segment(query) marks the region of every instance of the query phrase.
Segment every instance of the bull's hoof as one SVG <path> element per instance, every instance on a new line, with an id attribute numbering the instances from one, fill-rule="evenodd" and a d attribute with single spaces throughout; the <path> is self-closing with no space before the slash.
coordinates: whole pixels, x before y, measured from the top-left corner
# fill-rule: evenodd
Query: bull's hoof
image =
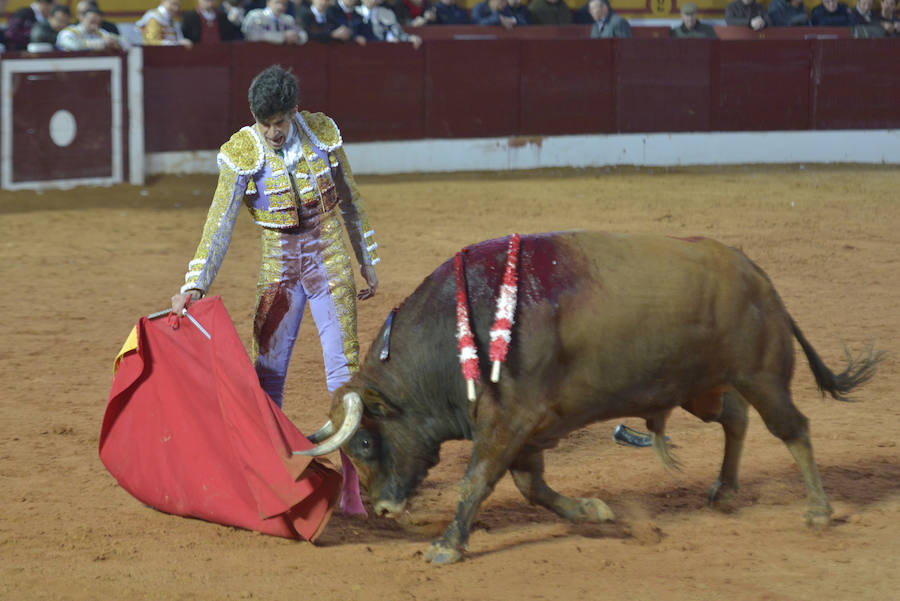
<path id="1" fill-rule="evenodd" d="M 424 557 L 426 562 L 438 565 L 448 564 L 457 562 L 462 559 L 462 555 L 461 551 L 454 547 L 449 546 L 445 543 L 441 541 L 435 541 L 430 546 L 426 552 Z"/>
<path id="2" fill-rule="evenodd" d="M 709 490 L 708 495 L 708 502 L 710 506 L 720 511 L 727 513 L 733 512 L 736 506 L 737 494 L 737 488 L 729 485 L 724 485 L 720 480 L 716 480 Z"/>
<path id="3" fill-rule="evenodd" d="M 808 527 L 814 530 L 819 531 L 825 530 L 831 524 L 831 509 L 826 510 L 811 510 L 806 513 L 805 518 L 805 522 Z"/>
<path id="4" fill-rule="evenodd" d="M 591 522 L 596 523 L 614 520 L 615 516 L 611 509 L 602 500 L 595 498 L 580 498 L 578 503 L 573 521 L 580 522 Z"/>

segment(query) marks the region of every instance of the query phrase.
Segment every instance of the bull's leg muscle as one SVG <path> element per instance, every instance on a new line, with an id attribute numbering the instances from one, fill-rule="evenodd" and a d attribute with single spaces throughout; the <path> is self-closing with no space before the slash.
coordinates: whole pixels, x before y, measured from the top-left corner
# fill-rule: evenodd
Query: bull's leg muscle
<path id="1" fill-rule="evenodd" d="M 602 500 L 594 498 L 572 498 L 561 495 L 548 486 L 543 478 L 544 468 L 543 452 L 539 450 L 530 451 L 526 449 L 515 459 L 510 470 L 516 485 L 522 494 L 530 503 L 540 505 L 549 509 L 561 517 L 573 522 L 600 522 L 614 519 L 614 514 Z"/>
<path id="2" fill-rule="evenodd" d="M 482 397 L 480 407 L 484 408 L 479 414 L 476 434 L 474 438 L 472 454 L 465 473 L 459 484 L 459 500 L 455 517 L 449 524 L 441 537 L 433 542 L 425 554 L 425 560 L 434 563 L 450 563 L 460 560 L 468 539 L 472 523 L 481 504 L 490 494 L 499 480 L 519 454 L 529 436 L 541 419 L 539 414 L 523 412 L 514 419 L 496 407 Z"/>
<path id="3" fill-rule="evenodd" d="M 724 451 L 722 464 L 719 476 L 710 489 L 708 497 L 710 504 L 722 506 L 733 498 L 739 487 L 738 480 L 739 463 L 747 429 L 747 403 L 736 391 L 730 390 L 723 393 L 722 398 L 722 409 L 715 421 L 721 424 L 724 432 Z"/>
<path id="4" fill-rule="evenodd" d="M 809 437 L 808 420 L 793 404 L 787 384 L 779 382 L 774 378 L 764 376 L 734 384 L 747 401 L 757 409 L 770 432 L 783 441 L 790 451 L 802 473 L 807 490 L 807 498 L 808 510 L 806 516 L 807 523 L 812 526 L 821 527 L 829 523 L 832 510 L 822 486 L 820 475 L 814 461 L 812 448 Z"/>

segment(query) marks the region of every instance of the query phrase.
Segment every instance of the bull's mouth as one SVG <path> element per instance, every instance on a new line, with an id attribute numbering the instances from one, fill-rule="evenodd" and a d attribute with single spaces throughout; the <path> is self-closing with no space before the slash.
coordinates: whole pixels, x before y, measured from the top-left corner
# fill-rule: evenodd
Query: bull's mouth
<path id="1" fill-rule="evenodd" d="M 396 519 L 401 515 L 405 508 L 407 501 L 404 499 L 403 501 L 399 502 L 384 500 L 380 500 L 374 503 L 374 508 L 376 515 Z"/>

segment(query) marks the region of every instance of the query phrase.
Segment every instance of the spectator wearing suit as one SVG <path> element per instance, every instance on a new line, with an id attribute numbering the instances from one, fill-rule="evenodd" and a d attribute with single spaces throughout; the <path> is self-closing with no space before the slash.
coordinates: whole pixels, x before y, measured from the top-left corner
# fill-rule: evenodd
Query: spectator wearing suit
<path id="1" fill-rule="evenodd" d="M 52 0 L 35 0 L 30 6 L 21 8 L 9 18 L 5 35 L 5 44 L 8 51 L 25 51 L 30 40 L 31 31 L 35 24 L 45 22 L 49 16 L 52 6 Z"/>
<path id="2" fill-rule="evenodd" d="M 360 45 L 365 45 L 367 40 L 366 33 L 366 25 L 363 20 L 361 15 L 355 11 L 359 0 L 339 0 L 327 8 L 326 15 L 328 20 L 332 27 L 336 30 L 340 29 L 340 33 L 334 37 L 343 41 L 353 41 Z"/>
<path id="3" fill-rule="evenodd" d="M 589 5 L 589 9 L 594 22 L 591 31 L 590 38 L 630 38 L 632 34 L 630 25 L 627 20 L 616 14 L 609 4 L 609 0 L 590 0 Z"/>
<path id="4" fill-rule="evenodd" d="M 811 12 L 810 20 L 813 26 L 836 27 L 850 27 L 850 11 L 847 5 L 837 0 L 822 0 L 822 3 L 814 8 Z"/>
<path id="5" fill-rule="evenodd" d="M 401 28 L 393 11 L 381 5 L 381 0 L 362 0 L 361 5 L 357 7 L 357 12 L 362 18 L 364 23 L 363 34 L 368 40 L 390 42 L 394 43 L 405 42 L 411 43 L 416 50 L 423 44 L 421 37 L 407 33 Z"/>
<path id="6" fill-rule="evenodd" d="M 472 7 L 472 20 L 474 24 L 492 26 L 502 26 L 507 29 L 511 29 L 517 26 L 528 25 L 527 12 L 518 0 L 515 0 L 521 9 L 516 13 L 506 0 L 484 0 Z"/>
<path id="7" fill-rule="evenodd" d="M 306 32 L 310 40 L 322 43 L 326 43 L 340 39 L 340 31 L 336 34 L 337 26 L 328 21 L 327 12 L 329 5 L 329 0 L 312 0 L 310 5 L 301 5 L 297 10 L 296 20 L 299 27 Z"/>
<path id="8" fill-rule="evenodd" d="M 531 0 L 528 6 L 528 10 L 530 15 L 529 22 L 538 25 L 568 25 L 573 23 L 573 15 L 571 10 L 564 0 Z"/>
<path id="9" fill-rule="evenodd" d="M 758 31 L 772 25 L 771 19 L 763 6 L 757 3 L 756 0 L 733 0 L 726 6 L 725 13 L 725 20 L 727 25 L 748 27 L 754 31 Z"/>
<path id="10" fill-rule="evenodd" d="M 294 18 L 286 13 L 287 5 L 287 0 L 268 0 L 266 8 L 249 10 L 243 20 L 241 28 L 244 39 L 248 41 L 261 41 L 273 44 L 284 44 L 303 45 L 308 39 L 307 33 L 298 26 Z"/>
<path id="11" fill-rule="evenodd" d="M 440 0 L 434 5 L 435 15 L 434 25 L 464 25 L 471 24 L 471 20 L 467 10 L 457 4 L 457 0 Z"/>
<path id="12" fill-rule="evenodd" d="M 67 6 L 61 5 L 54 5 L 52 8 L 48 17 L 45 21 L 35 23 L 30 32 L 30 42 L 40 44 L 49 44 L 55 48 L 57 45 L 57 38 L 60 31 L 69 26 L 71 18 L 71 14 Z"/>
<path id="13" fill-rule="evenodd" d="M 896 12 L 896 0 L 882 0 L 880 6 L 880 13 L 877 18 L 877 22 L 885 32 L 886 36 L 895 36 L 900 34 L 900 20 L 897 19 Z"/>
<path id="14" fill-rule="evenodd" d="M 877 23 L 877 19 L 872 10 L 873 0 L 857 0 L 855 7 L 850 12 L 850 22 L 851 26 L 860 25 L 867 25 Z"/>
<path id="15" fill-rule="evenodd" d="M 802 0 L 772 0 L 768 8 L 768 13 L 773 25 L 780 27 L 803 26 L 808 26 L 810 23 Z"/>
<path id="16" fill-rule="evenodd" d="M 239 26 L 241 22 L 235 23 L 230 20 L 228 14 L 218 9 L 216 0 L 197 0 L 195 9 L 182 13 L 182 32 L 185 38 L 190 40 L 195 44 L 199 43 L 210 44 L 233 41 L 241 38 Z"/>
<path id="17" fill-rule="evenodd" d="M 78 24 L 69 26 L 62 30 L 59 34 L 57 44 L 61 50 L 69 51 L 102 50 L 114 50 L 122 47 L 118 36 L 109 33 L 101 28 L 102 16 L 98 8 L 92 6 L 82 11 Z"/>
<path id="18" fill-rule="evenodd" d="M 670 31 L 670 37 L 677 38 L 706 38 L 711 39 L 717 37 L 715 30 L 711 25 L 700 22 L 698 15 L 698 8 L 696 4 L 692 2 L 687 2 L 681 5 L 681 25 L 673 27 Z"/>

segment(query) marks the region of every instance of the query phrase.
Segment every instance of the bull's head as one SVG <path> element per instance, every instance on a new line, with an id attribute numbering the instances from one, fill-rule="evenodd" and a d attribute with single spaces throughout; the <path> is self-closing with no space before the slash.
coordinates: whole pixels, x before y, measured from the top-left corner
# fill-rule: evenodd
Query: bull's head
<path id="1" fill-rule="evenodd" d="M 423 435 L 423 424 L 416 424 L 404 419 L 401 410 L 378 392 L 366 387 L 361 396 L 355 391 L 343 392 L 341 404 L 333 406 L 329 423 L 308 438 L 318 446 L 299 454 L 314 456 L 323 455 L 342 448 L 358 471 L 360 482 L 368 492 L 378 515 L 396 516 L 402 512 L 409 496 L 425 476 L 429 468 L 437 463 L 440 443 L 430 442 L 430 437 Z M 335 433 L 333 423 L 342 423 L 341 427 Z"/>

